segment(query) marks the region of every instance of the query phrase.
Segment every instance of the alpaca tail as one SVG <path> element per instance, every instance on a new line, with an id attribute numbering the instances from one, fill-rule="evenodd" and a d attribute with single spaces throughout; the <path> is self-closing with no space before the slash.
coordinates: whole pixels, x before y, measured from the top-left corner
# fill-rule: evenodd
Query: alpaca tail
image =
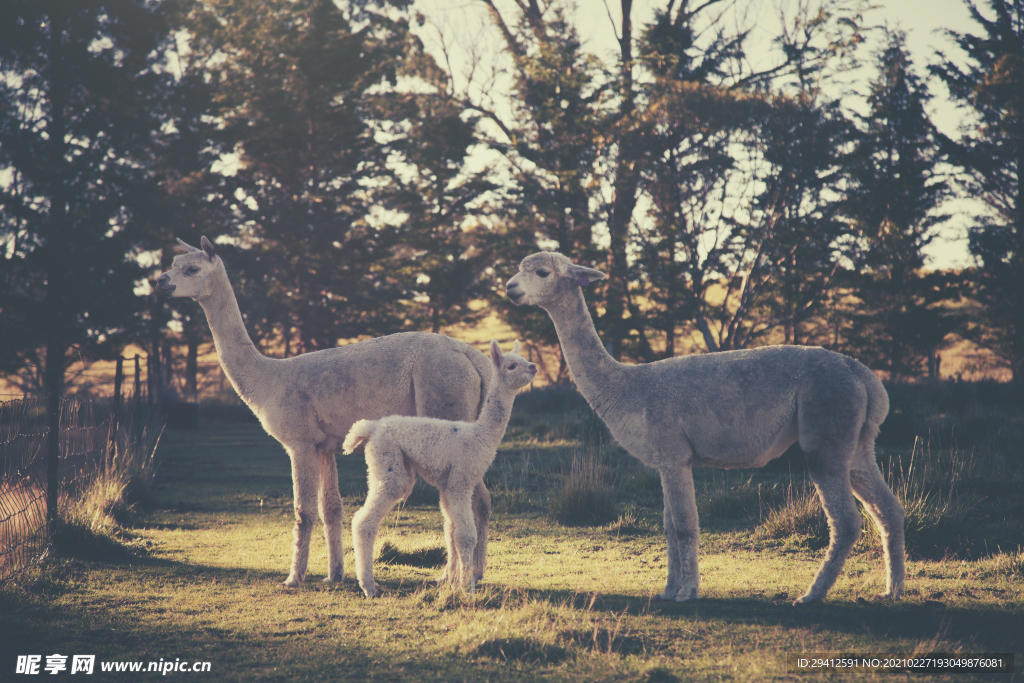
<path id="1" fill-rule="evenodd" d="M 377 427 L 378 421 L 373 420 L 361 419 L 354 424 L 350 429 L 343 443 L 343 453 L 347 455 L 352 453 L 369 439 Z"/>
<path id="2" fill-rule="evenodd" d="M 858 373 L 867 393 L 867 410 L 863 436 L 873 442 L 878 433 L 878 429 L 888 414 L 890 405 L 887 392 L 879 378 L 869 369 L 862 365 L 858 364 Z"/>

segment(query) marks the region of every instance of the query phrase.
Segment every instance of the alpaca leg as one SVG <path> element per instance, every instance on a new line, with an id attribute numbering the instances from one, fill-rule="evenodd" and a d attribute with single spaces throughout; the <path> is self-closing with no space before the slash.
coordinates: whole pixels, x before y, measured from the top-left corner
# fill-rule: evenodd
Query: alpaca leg
<path id="1" fill-rule="evenodd" d="M 355 569 L 359 585 L 367 597 L 374 597 L 379 594 L 379 587 L 373 579 L 373 559 L 375 543 L 380 525 L 383 519 L 403 497 L 408 488 L 408 475 L 403 465 L 400 453 L 396 456 L 385 452 L 378 454 L 372 442 L 366 446 L 369 475 L 367 499 L 362 508 L 352 516 L 353 545 Z"/>
<path id="2" fill-rule="evenodd" d="M 483 482 L 479 482 L 475 487 L 472 500 L 474 519 L 477 531 L 477 541 L 475 549 L 473 567 L 474 583 L 482 580 L 486 567 L 486 559 L 489 518 L 491 510 L 491 497 Z"/>
<path id="3" fill-rule="evenodd" d="M 323 522 L 328 558 L 328 574 L 324 582 L 342 582 L 344 575 L 343 540 L 342 542 L 344 518 L 343 504 L 338 484 L 337 462 L 333 453 L 318 451 L 320 462 L 320 483 L 318 499 L 320 517 Z"/>
<path id="4" fill-rule="evenodd" d="M 862 502 L 873 520 L 881 538 L 887 574 L 886 591 L 882 596 L 896 600 L 902 596 L 905 575 L 904 520 L 904 510 L 898 499 L 887 486 L 877 465 L 872 457 L 869 462 L 863 462 L 860 467 L 850 471 L 850 479 L 855 494 Z"/>
<path id="5" fill-rule="evenodd" d="M 666 590 L 658 597 L 668 600 L 685 601 L 697 599 L 699 595 L 698 547 L 699 527 L 692 470 L 689 466 L 679 466 L 661 471 L 661 476 L 665 506 L 666 539 L 668 546 L 669 575 Z"/>
<path id="6" fill-rule="evenodd" d="M 354 562 L 358 583 L 367 597 L 376 597 L 379 593 L 379 587 L 373 579 L 373 559 L 375 543 L 381 522 L 386 515 L 393 509 L 400 499 L 387 493 L 386 488 L 378 485 L 369 494 L 363 507 L 352 516 Z"/>
<path id="7" fill-rule="evenodd" d="M 441 574 L 437 577 L 437 582 L 442 583 L 446 582 L 451 583 L 457 581 L 458 574 L 457 567 L 458 558 L 453 536 L 454 529 L 451 516 L 448 508 L 445 496 L 442 495 L 440 499 L 440 507 L 443 519 L 443 527 L 447 553 L 447 561 L 444 569 Z"/>
<path id="8" fill-rule="evenodd" d="M 292 467 L 295 520 L 293 531 L 293 555 L 290 573 L 283 585 L 290 587 L 298 586 L 306 577 L 310 538 L 316 519 L 317 483 L 318 474 L 316 460 L 317 455 L 314 447 L 297 447 L 289 449 Z"/>
<path id="9" fill-rule="evenodd" d="M 459 550 L 455 538 L 455 526 L 452 513 L 450 498 L 444 495 L 440 495 L 440 507 L 443 519 L 443 525 L 447 554 L 447 561 L 444 569 L 437 579 L 438 583 L 458 584 L 460 580 Z"/>
<path id="10" fill-rule="evenodd" d="M 675 531 L 670 504 L 667 497 L 664 497 L 664 527 L 667 544 L 668 575 L 666 589 L 656 597 L 661 600 L 673 600 L 678 592 L 680 587 L 681 566 L 679 544 Z"/>
<path id="11" fill-rule="evenodd" d="M 442 500 L 447 499 L 446 504 L 452 529 L 452 538 L 457 558 L 454 574 L 449 574 L 449 580 L 466 587 L 469 592 L 473 592 L 475 588 L 473 565 L 478 536 L 472 508 L 472 493 L 468 491 L 467 495 L 458 495 L 442 494 Z"/>
<path id="12" fill-rule="evenodd" d="M 813 583 L 805 594 L 793 603 L 801 604 L 824 599 L 829 589 L 833 586 L 861 532 L 861 520 L 851 488 L 849 473 L 845 471 L 835 472 L 827 472 L 815 467 L 810 467 L 811 478 L 815 485 L 827 518 L 830 534 L 830 543 L 825 558 Z"/>

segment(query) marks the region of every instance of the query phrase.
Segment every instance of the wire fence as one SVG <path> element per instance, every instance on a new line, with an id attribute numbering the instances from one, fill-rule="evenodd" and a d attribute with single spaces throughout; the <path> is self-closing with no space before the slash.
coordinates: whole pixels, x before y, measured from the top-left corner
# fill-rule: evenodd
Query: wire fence
<path id="1" fill-rule="evenodd" d="M 42 558 L 50 544 L 47 522 L 47 475 L 46 448 L 49 430 L 47 424 L 47 403 L 45 399 L 29 399 L 0 403 L 0 581 L 5 580 Z"/>
<path id="2" fill-rule="evenodd" d="M 83 399 L 65 396 L 61 399 L 57 433 L 56 494 L 48 496 L 48 482 L 50 477 L 48 399 L 28 397 L 20 400 L 0 402 L 0 583 L 7 580 L 36 564 L 47 555 L 51 544 L 51 521 L 60 518 L 66 506 L 94 479 L 108 460 L 117 439 L 139 440 L 138 432 L 146 428 L 161 409 L 144 398 L 146 384 L 135 383 L 135 390 L 122 395 L 120 373 L 115 396 L 104 399 Z M 56 507 L 52 512 L 48 506 L 51 500 L 56 501 Z"/>

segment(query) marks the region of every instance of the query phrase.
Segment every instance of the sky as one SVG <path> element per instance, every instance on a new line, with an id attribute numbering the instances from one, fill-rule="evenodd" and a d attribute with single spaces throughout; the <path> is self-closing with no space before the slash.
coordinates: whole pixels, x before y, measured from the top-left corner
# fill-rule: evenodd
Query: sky
<path id="1" fill-rule="evenodd" d="M 936 60 L 936 50 L 943 50 L 952 58 L 959 50 L 940 32 L 947 28 L 970 32 L 977 29 L 963 0 L 875 0 L 874 7 L 864 15 L 866 24 L 900 29 L 905 31 L 915 69 L 925 77 L 927 65 Z M 970 219 L 981 210 L 979 203 L 955 199 L 942 208 L 953 217 L 942 227 L 939 237 L 926 249 L 927 267 L 940 269 L 964 267 L 973 263 L 967 248 L 966 229 Z M 577 0 L 576 24 L 581 36 L 591 51 L 603 57 L 612 57 L 617 49 L 616 38 L 621 22 L 618 0 Z M 429 23 L 446 25 L 457 36 L 459 31 L 476 31 L 487 15 L 481 0 L 416 0 L 415 6 L 428 17 Z M 777 33 L 779 2 L 790 5 L 799 0 L 749 0 L 748 16 L 756 18 L 757 25 L 750 42 L 751 61 L 767 64 L 771 57 L 769 50 L 771 37 Z M 929 82 L 933 98 L 928 109 L 934 123 L 945 134 L 957 138 L 962 114 L 949 100 L 945 87 L 938 83 Z M 664 7 L 666 0 L 633 0 L 633 17 L 634 31 L 651 19 L 655 8 Z M 871 45 L 861 53 L 861 60 L 871 65 Z M 436 49 L 438 42 L 425 35 L 427 49 Z M 868 79 L 874 75 L 870 67 L 863 70 L 863 78 Z M 511 7 L 510 0 L 496 0 L 499 6 Z"/>

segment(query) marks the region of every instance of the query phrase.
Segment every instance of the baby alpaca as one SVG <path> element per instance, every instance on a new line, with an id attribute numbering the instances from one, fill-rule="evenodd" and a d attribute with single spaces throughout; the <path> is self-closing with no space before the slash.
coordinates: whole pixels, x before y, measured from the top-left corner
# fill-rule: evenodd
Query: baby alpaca
<path id="1" fill-rule="evenodd" d="M 472 591 L 485 570 L 489 498 L 483 479 L 495 456 L 508 422 L 516 393 L 534 379 L 537 367 L 518 355 L 519 343 L 515 343 L 512 352 L 503 356 L 496 341 L 491 341 L 491 351 L 495 380 L 491 385 L 477 422 L 450 421 L 423 417 L 391 416 L 378 420 L 361 420 L 353 425 L 343 443 L 343 453 L 350 454 L 365 442 L 369 490 L 366 503 L 353 517 L 352 522 L 356 574 L 360 585 L 367 597 L 379 595 L 379 587 L 373 579 L 372 568 L 374 545 L 381 521 L 392 508 L 411 493 L 417 473 L 439 489 L 449 562 L 442 577 L 451 582 L 458 581 Z"/>

